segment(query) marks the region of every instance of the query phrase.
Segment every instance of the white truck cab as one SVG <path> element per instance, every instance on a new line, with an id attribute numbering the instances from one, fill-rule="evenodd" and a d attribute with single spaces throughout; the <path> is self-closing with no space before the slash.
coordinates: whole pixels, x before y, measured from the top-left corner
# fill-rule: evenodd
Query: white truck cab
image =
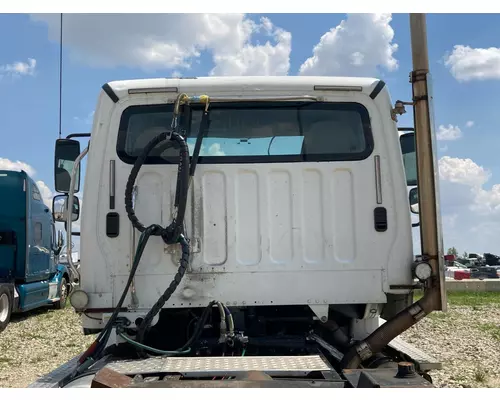
<path id="1" fill-rule="evenodd" d="M 232 100 L 209 103 L 210 126 L 202 142 L 196 173 L 191 183 L 185 217 L 185 236 L 190 240 L 191 256 L 186 276 L 164 307 L 171 308 L 205 307 L 211 300 L 219 300 L 230 306 L 271 306 L 309 305 L 320 318 L 327 316 L 330 305 L 361 305 L 379 313 L 387 302 L 387 295 L 409 292 L 395 287 L 411 286 L 413 253 L 407 190 L 397 127 L 391 116 L 391 102 L 386 87 L 378 79 L 307 77 L 240 77 L 234 78 L 160 79 L 112 82 L 100 94 L 92 128 L 83 198 L 86 210 L 81 217 L 81 288 L 88 296 L 86 315 L 115 307 L 127 280 L 139 237 L 126 216 L 124 199 L 125 187 L 133 164 L 145 145 L 156 135 L 170 128 L 174 103 L 179 93 Z M 152 151 L 136 179 L 134 211 L 143 224 L 169 225 L 174 213 L 177 166 L 176 149 Z M 153 237 L 148 244 L 134 279 L 133 290 L 124 302 L 129 311 L 140 315 L 148 311 L 176 274 L 180 253 L 175 246 L 166 245 L 160 237 Z M 194 105 L 181 123 L 193 151 L 204 105 Z M 84 328 L 96 328 L 95 319 L 84 318 Z"/>
<path id="2" fill-rule="evenodd" d="M 73 135 L 57 141 L 55 155 L 56 187 L 70 208 L 80 187 L 79 162 L 88 154 L 82 201 L 80 252 L 80 286 L 70 299 L 81 316 L 85 334 L 100 333 L 93 348 L 80 359 L 87 367 L 108 347 L 128 345 L 140 352 L 191 357 L 227 356 L 312 356 L 304 341 L 314 341 L 345 367 L 353 368 L 365 361 L 385 363 L 378 347 L 364 340 L 377 334 L 381 318 L 397 321 L 412 302 L 413 290 L 430 277 L 430 266 L 423 261 L 415 269 L 408 185 L 417 185 L 414 176 L 408 182 L 405 166 L 415 172 L 413 133 L 399 135 L 395 110 L 384 82 L 374 78 L 320 77 L 209 77 L 188 79 L 153 79 L 111 82 L 104 85 L 98 99 L 89 145 L 82 153 Z M 416 305 L 408 312 L 418 321 L 424 311 Z M 204 313 L 213 306 L 220 313 L 209 318 Z"/>

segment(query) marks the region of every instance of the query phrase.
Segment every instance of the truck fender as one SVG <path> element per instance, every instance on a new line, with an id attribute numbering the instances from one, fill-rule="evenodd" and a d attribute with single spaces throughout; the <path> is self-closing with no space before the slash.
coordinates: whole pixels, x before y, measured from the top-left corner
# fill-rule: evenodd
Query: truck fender
<path id="1" fill-rule="evenodd" d="M 66 302 L 69 292 L 71 285 L 69 272 L 66 266 L 59 264 L 57 266 L 57 272 L 52 281 L 57 283 L 57 295 L 60 299 L 54 303 L 55 309 L 61 309 L 65 307 Z M 67 289 L 63 295 L 61 283 L 64 279 L 66 285 L 68 285 Z"/>
<path id="2" fill-rule="evenodd" d="M 68 269 L 65 265 L 61 264 L 58 264 L 57 267 L 57 272 L 54 278 L 54 282 L 55 280 L 58 284 L 58 293 L 60 289 L 59 286 L 63 276 L 64 278 L 65 276 L 67 283 L 71 283 L 70 280 L 70 275 Z"/>

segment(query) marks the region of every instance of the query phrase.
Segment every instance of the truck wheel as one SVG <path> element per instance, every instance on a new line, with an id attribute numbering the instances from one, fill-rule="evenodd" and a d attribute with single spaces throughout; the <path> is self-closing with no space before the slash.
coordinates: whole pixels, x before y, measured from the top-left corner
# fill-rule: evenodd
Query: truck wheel
<path id="1" fill-rule="evenodd" d="M 12 310 L 12 296 L 10 290 L 4 286 L 0 286 L 0 332 L 2 332 L 7 326 L 9 324 Z"/>
<path id="2" fill-rule="evenodd" d="M 65 307 L 67 299 L 68 293 L 68 285 L 65 277 L 62 277 L 61 281 L 60 292 L 60 298 L 55 304 L 54 302 L 54 307 L 57 309 L 62 309 Z"/>

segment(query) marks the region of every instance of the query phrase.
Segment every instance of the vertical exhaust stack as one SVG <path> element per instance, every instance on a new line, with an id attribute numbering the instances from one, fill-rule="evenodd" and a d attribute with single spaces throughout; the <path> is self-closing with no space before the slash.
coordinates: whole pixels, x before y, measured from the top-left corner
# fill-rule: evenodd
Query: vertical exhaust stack
<path id="1" fill-rule="evenodd" d="M 437 167 L 437 158 L 434 150 L 436 146 L 435 141 L 434 125 L 432 107 L 432 96 L 429 89 L 430 79 L 425 14 L 410 14 L 410 23 L 413 69 L 410 76 L 412 85 L 414 114 L 418 179 L 420 224 L 422 255 L 422 261 L 426 262 L 431 266 L 432 274 L 425 284 L 424 294 L 423 298 L 402 311 L 377 329 L 363 341 L 352 347 L 345 355 L 342 361 L 342 367 L 349 369 L 357 369 L 364 360 L 381 351 L 395 338 L 415 324 L 432 311 L 446 310 L 447 305 L 444 278 L 444 261 L 439 200 L 439 177 Z"/>
<path id="2" fill-rule="evenodd" d="M 438 310 L 446 311 L 447 306 L 444 279 L 444 256 L 442 238 L 442 232 L 439 202 L 439 173 L 435 149 L 436 147 L 432 103 L 432 94 L 429 89 L 430 79 L 427 40 L 425 14 L 410 14 L 410 23 L 413 70 L 411 77 L 413 92 L 414 111 L 418 180 L 420 229 L 422 253 L 432 268 L 432 281 L 428 282 L 425 295 L 432 297 L 432 310 Z"/>

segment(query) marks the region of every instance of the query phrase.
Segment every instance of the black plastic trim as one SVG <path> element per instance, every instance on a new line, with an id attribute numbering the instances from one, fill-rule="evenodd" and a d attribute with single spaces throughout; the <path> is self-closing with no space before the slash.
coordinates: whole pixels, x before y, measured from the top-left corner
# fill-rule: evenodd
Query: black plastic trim
<path id="1" fill-rule="evenodd" d="M 74 134 L 69 134 L 66 138 L 66 139 L 70 139 L 76 137 L 91 137 L 91 133 L 72 133 Z"/>
<path id="2" fill-rule="evenodd" d="M 385 84 L 386 83 L 382 80 L 379 80 L 379 81 L 373 90 L 370 95 L 370 98 L 374 100 L 382 90 L 384 88 Z"/>
<path id="3" fill-rule="evenodd" d="M 120 224 L 119 214 L 116 212 L 109 212 L 106 216 L 106 235 L 111 238 L 115 238 L 119 236 Z"/>
<path id="4" fill-rule="evenodd" d="M 331 107 L 335 110 L 350 109 L 358 109 L 362 120 L 366 145 L 365 149 L 361 152 L 355 153 L 333 154 L 329 153 L 321 154 L 303 154 L 281 155 L 272 156 L 264 155 L 253 156 L 249 155 L 243 156 L 200 156 L 198 160 L 198 164 L 231 164 L 264 163 L 307 162 L 360 161 L 367 159 L 372 153 L 374 149 L 374 140 L 371 125 L 369 112 L 362 104 L 353 102 L 335 103 L 326 102 L 324 103 L 319 102 L 313 103 L 307 102 L 308 105 L 315 106 Z M 173 108 L 173 104 L 154 104 L 156 105 L 133 106 L 127 107 L 123 112 L 121 117 L 116 145 L 116 151 L 118 156 L 124 163 L 133 165 L 137 157 L 132 156 L 125 151 L 125 145 L 127 134 L 128 124 L 130 116 L 139 113 L 157 113 L 160 111 L 171 112 Z M 148 157 L 144 163 L 146 165 L 178 164 L 178 157 Z M 238 103 L 211 104 L 211 108 L 233 108 L 253 106 L 255 103 L 252 102 Z M 270 101 L 269 104 L 277 108 L 284 107 L 280 102 L 276 102 Z M 262 102 L 258 102 L 258 106 L 268 105 Z M 194 110 L 202 107 L 193 106 Z M 301 101 L 296 103 L 304 104 Z M 168 126 L 164 129 L 168 130 Z"/>
<path id="5" fill-rule="evenodd" d="M 119 100 L 118 96 L 115 93 L 108 83 L 105 83 L 102 87 L 102 88 L 104 91 L 114 103 L 117 103 Z"/>
<path id="6" fill-rule="evenodd" d="M 387 215 L 387 211 L 385 207 L 376 207 L 374 210 L 374 226 L 376 231 L 379 232 L 383 232 L 387 231 L 388 226 Z"/>

